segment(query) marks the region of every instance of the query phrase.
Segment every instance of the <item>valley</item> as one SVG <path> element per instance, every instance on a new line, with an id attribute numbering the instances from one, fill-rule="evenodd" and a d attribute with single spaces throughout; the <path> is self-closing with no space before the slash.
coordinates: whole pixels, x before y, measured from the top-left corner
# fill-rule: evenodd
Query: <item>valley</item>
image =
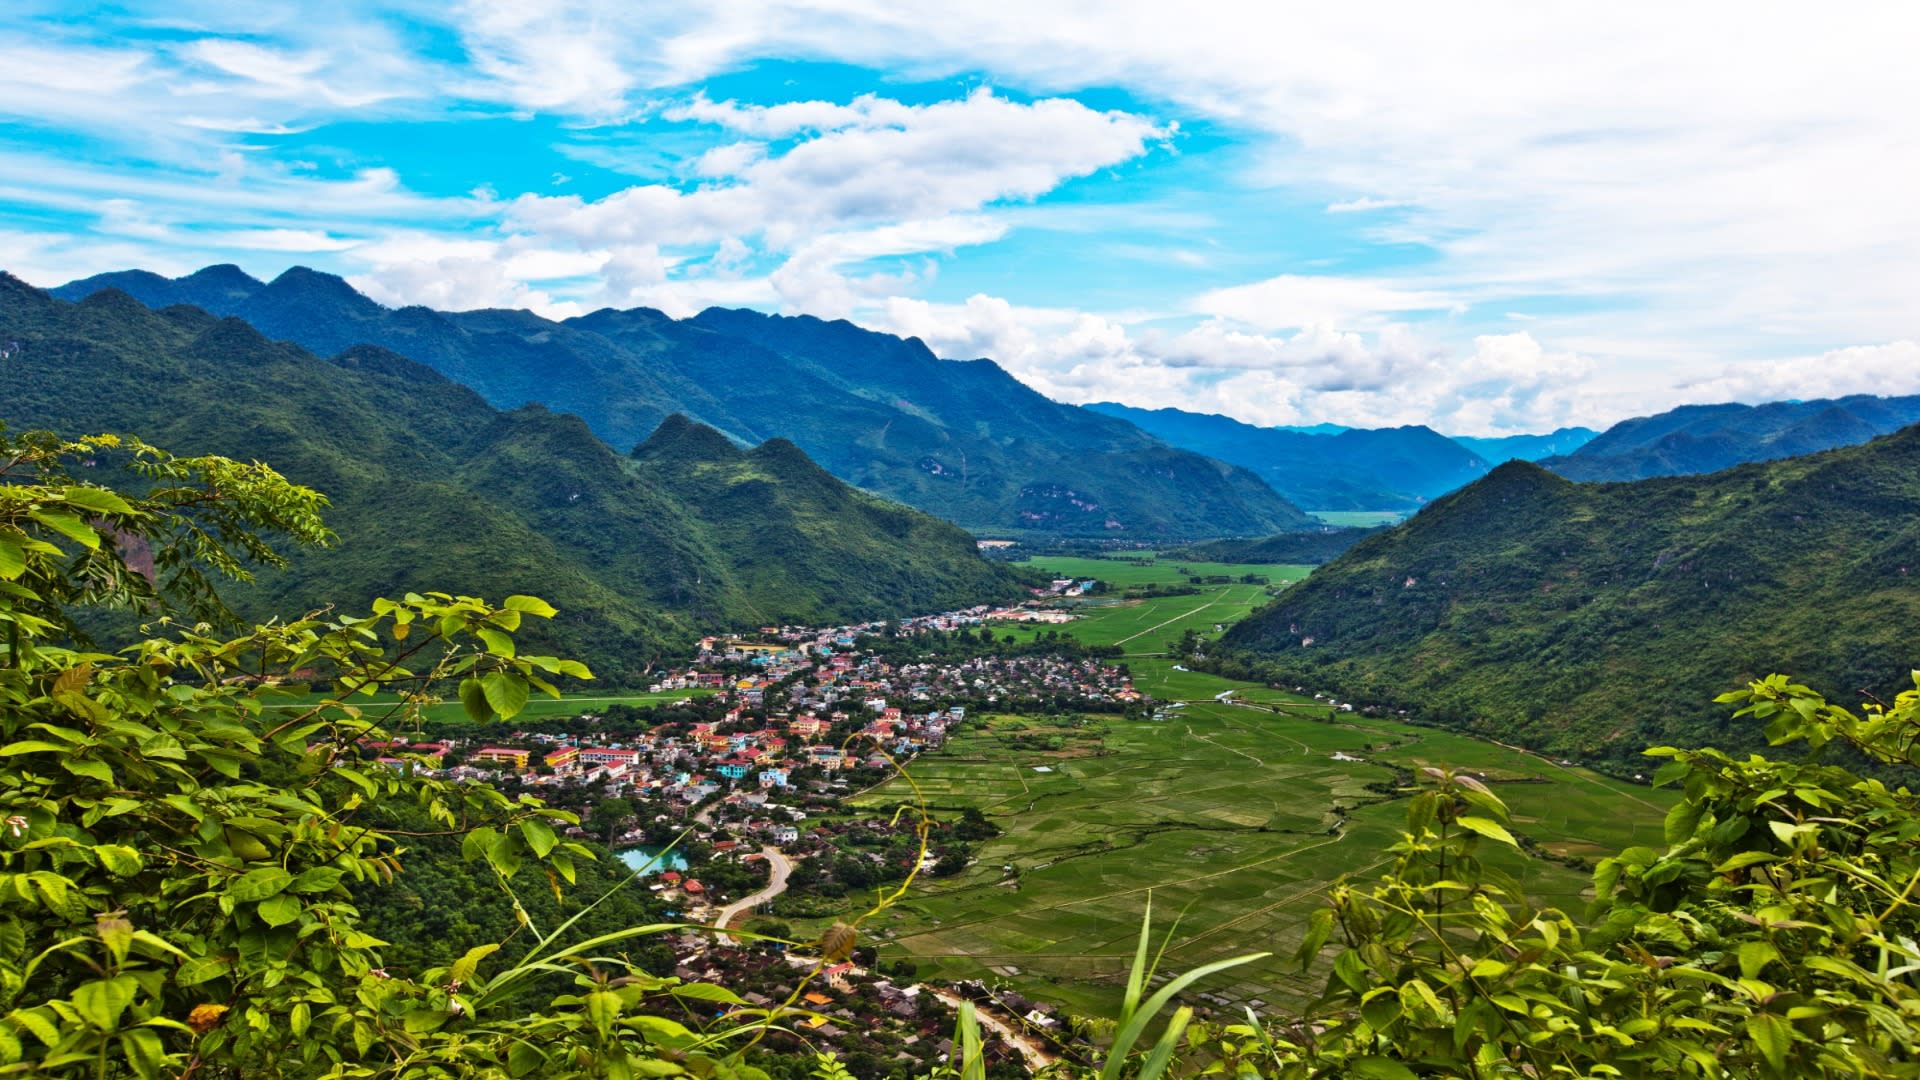
<path id="1" fill-rule="evenodd" d="M 1164 650 L 1189 629 L 1207 639 L 1266 600 L 1264 585 L 1230 584 L 1127 604 L 1094 600 L 1074 608 L 1085 616 L 1059 627 L 1014 631 L 1023 641 L 1051 629 L 1090 645 L 1120 645 L 1121 663 L 1157 707 L 1142 715 L 993 713 L 976 717 L 893 781 L 848 801 L 854 815 L 884 815 L 921 800 L 940 818 L 976 810 L 1002 831 L 979 845 L 970 866 L 953 877 L 921 876 L 904 899 L 868 923 L 884 960 L 912 962 L 922 978 L 977 979 L 1092 1015 L 1113 1009 L 1130 962 L 1141 911 L 1151 894 L 1158 934 L 1170 934 L 1163 971 L 1175 972 L 1248 951 L 1273 951 L 1275 957 L 1203 984 L 1201 1000 L 1230 1014 L 1245 1006 L 1279 1013 L 1312 997 L 1326 976 L 1323 967 L 1302 975 L 1289 958 L 1328 885 L 1343 874 L 1364 878 L 1386 866 L 1406 812 L 1396 788 L 1421 767 L 1461 768 L 1483 776 L 1513 808 L 1515 830 L 1537 853 L 1496 858 L 1539 902 L 1577 911 L 1590 893 L 1589 874 L 1557 859 L 1587 859 L 1634 844 L 1658 844 L 1670 794 L 1560 765 L 1531 753 L 1388 718 L 1343 711 L 1313 697 L 1183 669 Z M 1268 575 L 1276 584 L 1300 579 L 1307 568 L 1162 562 L 1132 559 L 1036 558 L 1035 567 L 1057 577 L 1097 577 L 1115 587 L 1182 584 L 1190 575 Z M 816 923 L 788 918 L 803 937 Z"/>

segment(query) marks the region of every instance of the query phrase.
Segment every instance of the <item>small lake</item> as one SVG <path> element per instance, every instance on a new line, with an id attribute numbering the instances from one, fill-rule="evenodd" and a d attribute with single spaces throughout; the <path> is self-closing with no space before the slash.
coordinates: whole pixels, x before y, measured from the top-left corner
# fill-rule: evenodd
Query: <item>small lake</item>
<path id="1" fill-rule="evenodd" d="M 618 855 L 619 859 L 631 869 L 649 875 L 665 872 L 670 870 L 685 871 L 689 864 L 680 851 L 673 851 L 662 857 L 662 847 L 643 845 L 622 850 Z"/>

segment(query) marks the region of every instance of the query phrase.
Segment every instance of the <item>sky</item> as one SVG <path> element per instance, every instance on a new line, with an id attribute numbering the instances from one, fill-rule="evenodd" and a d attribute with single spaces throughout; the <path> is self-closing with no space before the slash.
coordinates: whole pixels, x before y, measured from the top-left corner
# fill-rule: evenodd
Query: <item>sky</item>
<path id="1" fill-rule="evenodd" d="M 558 319 L 604 307 L 650 306 L 681 317 L 715 305 L 818 315 L 921 338 L 945 358 L 989 357 L 1056 400 L 1214 411 L 1259 424 L 1430 425 L 1449 434 L 1486 435 L 1605 424 L 1685 403 L 1920 392 L 1919 8 L 1906 3 L 1287 3 L 1139 2 L 550 2 L 57 4 L 12 0 L 0 12 L 0 267 L 41 286 L 130 266 L 176 275 L 224 261 L 267 279 L 296 264 L 340 273 L 380 302 L 449 308 L 526 307 Z"/>

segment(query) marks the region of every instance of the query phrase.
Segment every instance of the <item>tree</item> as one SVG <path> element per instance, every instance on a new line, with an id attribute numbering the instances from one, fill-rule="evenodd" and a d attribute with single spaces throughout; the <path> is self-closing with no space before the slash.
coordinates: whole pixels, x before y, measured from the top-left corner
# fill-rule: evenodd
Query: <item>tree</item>
<path id="1" fill-rule="evenodd" d="M 531 926 L 411 977 L 389 967 L 380 940 L 364 931 L 348 885 L 379 888 L 406 870 L 409 836 L 380 826 L 382 805 L 415 807 L 510 893 L 528 868 L 557 890 L 590 851 L 555 835 L 573 816 L 486 787 L 429 780 L 411 769 L 363 768 L 358 744 L 418 723 L 422 705 L 454 690 L 474 719 L 511 718 L 550 676 L 591 677 L 576 662 L 516 653 L 513 636 L 524 621 L 554 614 L 542 600 L 512 595 L 500 604 L 436 593 L 375 601 L 368 615 L 316 613 L 219 637 L 214 624 L 233 620 L 213 585 L 283 561 L 274 543 L 324 544 L 323 498 L 264 467 L 214 458 L 177 458 L 133 441 L 0 435 L 0 939 L 0 1075 L 427 1076 L 505 1069 L 512 1073 L 622 1075 L 647 1064 L 755 1076 L 673 1019 L 630 1020 L 645 1000 L 737 1001 L 720 987 L 686 987 L 619 959 L 620 945 L 663 928 L 642 926 L 587 942 L 567 941 L 568 926 Z M 155 620 L 146 636 L 112 652 L 91 648 L 79 634 L 83 615 L 109 605 Z M 70 464 L 111 454 L 127 456 L 135 481 L 123 492 L 74 480 Z M 328 694 L 308 694 L 308 674 L 331 683 Z M 378 690 L 397 692 L 398 703 L 375 704 Z"/>
<path id="2" fill-rule="evenodd" d="M 1920 797 L 1823 760 L 1834 747 L 1845 747 L 1881 768 L 1910 769 L 1920 742 L 1920 671 L 1914 689 L 1858 715 L 1777 674 L 1719 700 L 1741 706 L 1735 717 L 1762 721 L 1772 746 L 1805 742 L 1813 752 L 1801 763 L 1731 756 L 1716 750 L 1657 748 L 1659 782 L 1680 784 L 1685 794 L 1666 819 L 1666 851 L 1631 847 L 1595 869 L 1596 908 L 1587 919 L 1530 905 L 1517 883 L 1479 861 L 1483 844 L 1516 844 L 1503 803 L 1472 777 L 1428 768 L 1428 788 L 1412 800 L 1393 872 L 1371 888 L 1341 883 L 1313 919 L 1299 955 L 1310 962 L 1337 930 L 1343 942 L 1320 1002 L 1273 1046 L 1225 1038 L 1230 1052 L 1264 1056 L 1280 1075 L 1411 1076 L 1410 1065 L 1432 1075 L 1842 1077 L 1920 1075 L 1913 1024 L 1920 1015 Z"/>

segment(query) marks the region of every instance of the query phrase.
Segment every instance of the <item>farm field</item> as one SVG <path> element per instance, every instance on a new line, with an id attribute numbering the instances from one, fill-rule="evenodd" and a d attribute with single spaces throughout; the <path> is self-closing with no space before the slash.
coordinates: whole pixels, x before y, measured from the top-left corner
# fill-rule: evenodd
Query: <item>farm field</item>
<path id="1" fill-rule="evenodd" d="M 1297 697 L 1258 706 L 1216 701 L 1209 694 L 1160 721 L 1100 718 L 1087 728 L 1061 728 L 1068 745 L 1056 753 L 1014 749 L 1004 741 L 1014 731 L 1049 730 L 1047 718 L 999 716 L 969 729 L 912 768 L 914 783 L 935 812 L 977 807 L 1004 832 L 980 847 L 976 863 L 954 879 L 923 879 L 905 901 L 868 925 L 881 936 L 883 956 L 912 958 L 927 975 L 996 980 L 1085 1009 L 1112 1005 L 1149 892 L 1163 929 L 1182 915 L 1167 953 L 1166 970 L 1177 971 L 1241 952 L 1273 951 L 1276 958 L 1218 977 L 1211 991 L 1240 1003 L 1297 1004 L 1316 990 L 1324 970 L 1301 976 L 1287 958 L 1326 886 L 1345 873 L 1363 877 L 1386 866 L 1406 804 L 1392 794 L 1396 771 L 1436 764 L 1481 772 L 1512 806 L 1516 828 L 1550 850 L 1585 853 L 1659 840 L 1663 796 L 1509 749 L 1430 729 L 1342 714 Z M 1543 902 L 1576 907 L 1587 876 L 1551 861 L 1514 854 L 1497 856 Z M 900 779 L 858 801 L 869 811 L 913 800 L 913 788 Z M 1191 689 L 1210 692 L 1215 677 L 1189 673 Z"/>
<path id="2" fill-rule="evenodd" d="M 1367 528 L 1385 524 L 1396 524 L 1410 516 L 1410 511 L 1322 511 L 1308 511 L 1314 517 L 1330 525 Z"/>
<path id="3" fill-rule="evenodd" d="M 1313 568 L 1301 565 L 1230 564 L 1164 561 L 1142 552 L 1126 560 L 1065 557 L 1037 557 L 1024 563 L 1058 577 L 1093 578 L 1108 583 L 1109 592 L 1074 604 L 1078 620 L 1058 626 L 1014 626 L 1001 631 L 1024 641 L 1052 629 L 1091 645 L 1119 645 L 1128 656 L 1155 655 L 1189 629 L 1208 637 L 1216 636 L 1214 627 L 1232 625 L 1269 600 L 1269 585 L 1282 585 L 1303 579 Z M 1197 594 L 1126 600 L 1118 595 L 1126 587 L 1148 585 L 1187 585 L 1191 576 L 1239 578 L 1251 574 L 1266 578 L 1270 584 L 1199 585 Z"/>
<path id="4" fill-rule="evenodd" d="M 1051 629 L 1092 644 L 1121 644 L 1137 688 L 1164 702 L 1182 702 L 1162 720 L 993 716 L 958 733 L 943 750 L 915 761 L 911 775 L 860 796 L 854 808 L 874 812 L 922 797 L 937 814 L 976 807 L 1003 831 L 979 847 L 975 863 L 954 878 L 921 878 L 906 899 L 868 924 L 886 958 L 911 958 L 926 978 L 987 978 L 1083 1011 L 1113 1008 L 1150 892 L 1158 935 L 1172 931 L 1162 971 L 1175 972 L 1236 954 L 1269 950 L 1273 958 L 1218 976 L 1204 990 L 1238 1006 L 1285 1008 L 1315 995 L 1328 974 L 1320 967 L 1301 975 L 1290 956 L 1326 887 L 1345 874 L 1363 878 L 1386 867 L 1406 810 L 1396 780 L 1425 766 L 1461 768 L 1482 774 L 1512 809 L 1515 830 L 1551 854 L 1587 858 L 1634 844 L 1658 844 L 1669 796 L 1519 750 L 1439 730 L 1349 713 L 1300 695 L 1184 669 L 1162 654 L 1166 642 L 1190 627 L 1208 636 L 1266 599 L 1262 586 L 1231 585 L 1122 605 L 1088 604 L 1086 618 Z M 1185 582 L 1188 574 L 1267 574 L 1277 582 L 1303 577 L 1308 568 L 1141 565 L 1114 560 L 1041 558 L 1032 563 L 1060 576 L 1098 577 L 1114 586 Z M 1546 858 L 1501 851 L 1488 857 L 1521 879 L 1539 902 L 1577 908 L 1590 881 L 1587 874 Z M 1063 750 L 1018 749 L 1008 737 L 1038 731 L 1065 736 Z"/>
<path id="5" fill-rule="evenodd" d="M 591 693 L 565 694 L 557 700 L 538 693 L 531 695 L 520 717 L 531 719 L 578 715 L 596 705 L 651 705 L 711 694 L 713 690 L 676 690 L 678 691 L 599 694 Z M 453 721 L 465 718 L 464 708 L 458 700 L 449 700 L 426 706 L 426 719 L 437 721 Z M 307 708 L 330 695 L 316 693 L 290 695 L 267 708 L 290 710 Z M 382 707 L 398 704 L 399 698 L 390 692 L 356 697 L 352 702 L 371 713 Z"/>

